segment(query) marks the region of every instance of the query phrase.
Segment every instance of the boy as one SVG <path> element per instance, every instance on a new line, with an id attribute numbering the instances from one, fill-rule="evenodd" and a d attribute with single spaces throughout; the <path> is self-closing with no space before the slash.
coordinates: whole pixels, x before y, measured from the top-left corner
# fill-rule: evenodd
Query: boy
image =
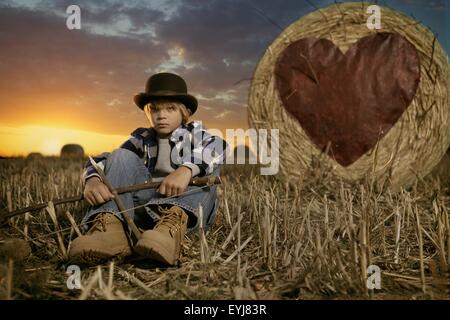
<path id="1" fill-rule="evenodd" d="M 93 158 L 103 168 L 107 179 L 114 188 L 143 183 L 147 181 L 162 181 L 158 189 L 148 189 L 120 195 L 125 207 L 135 223 L 143 232 L 140 240 L 135 244 L 130 243 L 123 217 L 113 200 L 117 195 L 111 193 L 89 161 L 85 165 L 83 176 L 85 183 L 84 198 L 92 206 L 82 221 L 87 233 L 72 242 L 69 257 L 71 261 L 87 264 L 97 264 L 114 257 L 125 257 L 131 255 L 133 251 L 143 257 L 161 262 L 168 265 L 175 265 L 180 256 L 181 246 L 187 229 L 193 232 L 198 226 L 198 208 L 200 204 L 203 208 L 203 224 L 207 229 L 214 220 L 218 204 L 216 186 L 205 187 L 187 186 L 193 176 L 219 175 L 219 164 L 225 159 L 228 146 L 220 137 L 209 135 L 199 122 L 188 122 L 189 117 L 197 110 L 197 100 L 187 93 L 187 87 L 185 81 L 177 75 L 170 73 L 158 73 L 149 78 L 146 85 L 146 91 L 135 96 L 134 100 L 137 106 L 144 111 L 152 126 L 148 128 L 138 128 L 132 133 L 130 138 L 117 149 L 110 153 L 106 152 Z M 214 155 L 208 159 L 203 156 L 207 153 Z"/>

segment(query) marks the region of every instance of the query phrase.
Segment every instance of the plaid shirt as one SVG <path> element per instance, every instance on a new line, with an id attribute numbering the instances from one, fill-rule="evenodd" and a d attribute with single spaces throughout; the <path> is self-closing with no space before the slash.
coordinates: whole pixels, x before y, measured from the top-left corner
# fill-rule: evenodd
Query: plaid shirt
<path id="1" fill-rule="evenodd" d="M 176 156 L 170 156 L 171 166 L 175 169 L 181 166 L 186 166 L 192 169 L 193 166 L 198 166 L 200 176 L 210 175 L 220 164 L 224 163 L 229 149 L 229 144 L 218 136 L 210 135 L 200 121 L 194 121 L 186 124 L 183 124 L 173 131 L 169 139 L 171 154 Z M 132 132 L 130 138 L 119 147 L 134 152 L 137 156 L 143 160 L 150 173 L 154 172 L 158 154 L 158 145 L 157 134 L 154 128 L 143 128 L 141 127 Z M 91 177 L 96 176 L 100 178 L 95 169 L 88 160 L 84 166 L 83 177 L 84 181 Z M 93 157 L 96 163 L 103 169 L 107 158 L 110 152 L 105 152 Z M 174 154 L 174 148 L 176 149 Z"/>

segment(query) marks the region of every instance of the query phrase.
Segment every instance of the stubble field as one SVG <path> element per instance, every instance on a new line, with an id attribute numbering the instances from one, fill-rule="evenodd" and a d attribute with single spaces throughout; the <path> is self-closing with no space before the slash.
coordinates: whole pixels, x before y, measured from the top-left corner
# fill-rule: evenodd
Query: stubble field
<path id="1" fill-rule="evenodd" d="M 219 186 L 220 204 L 214 226 L 205 234 L 200 233 L 189 237 L 183 245 L 183 256 L 178 267 L 169 268 L 136 259 L 118 260 L 96 267 L 80 267 L 81 289 L 68 289 L 67 250 L 77 233 L 68 216 L 79 222 L 89 206 L 83 201 L 51 207 L 12 218 L 0 230 L 0 295 L 1 299 L 449 299 L 448 266 L 450 258 L 450 233 L 448 213 L 450 206 L 449 182 L 430 176 L 418 181 L 412 188 L 395 193 L 386 188 L 377 191 L 369 182 L 350 184 L 328 178 L 325 170 L 317 168 L 309 172 L 302 183 L 287 182 L 276 176 L 261 176 L 257 167 L 248 165 L 225 165 L 222 171 L 223 184 Z M 0 209 L 15 210 L 34 204 L 81 194 L 82 186 L 81 176 L 84 159 L 74 160 L 49 157 L 38 159 L 17 158 L 0 160 Z M 380 269 L 381 289 L 369 289 L 367 285 L 367 267 L 374 264 Z M 23 259 L 25 249 L 19 243 L 11 242 L 11 238 L 25 239 L 31 247 L 31 255 Z"/>

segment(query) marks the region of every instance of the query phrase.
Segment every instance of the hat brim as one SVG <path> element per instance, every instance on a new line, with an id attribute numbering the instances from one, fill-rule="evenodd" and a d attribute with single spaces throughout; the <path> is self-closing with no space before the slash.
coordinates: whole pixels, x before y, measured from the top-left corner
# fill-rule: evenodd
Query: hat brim
<path id="1" fill-rule="evenodd" d="M 144 106 L 153 98 L 162 97 L 168 97 L 173 98 L 183 103 L 191 112 L 192 115 L 196 112 L 198 104 L 197 99 L 191 95 L 187 94 L 154 94 L 144 93 L 140 93 L 134 96 L 134 101 L 137 106 L 141 109 L 143 110 Z"/>

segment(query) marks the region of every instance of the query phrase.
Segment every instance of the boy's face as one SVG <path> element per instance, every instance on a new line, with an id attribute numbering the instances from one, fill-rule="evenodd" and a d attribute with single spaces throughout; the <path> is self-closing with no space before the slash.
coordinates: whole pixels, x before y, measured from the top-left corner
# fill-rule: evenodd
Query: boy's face
<path id="1" fill-rule="evenodd" d="M 180 109 L 174 106 L 170 106 L 168 107 L 163 107 L 155 109 L 151 108 L 150 112 L 154 128 L 158 134 L 159 138 L 166 138 L 177 128 L 181 125 L 182 121 L 182 115 Z"/>

